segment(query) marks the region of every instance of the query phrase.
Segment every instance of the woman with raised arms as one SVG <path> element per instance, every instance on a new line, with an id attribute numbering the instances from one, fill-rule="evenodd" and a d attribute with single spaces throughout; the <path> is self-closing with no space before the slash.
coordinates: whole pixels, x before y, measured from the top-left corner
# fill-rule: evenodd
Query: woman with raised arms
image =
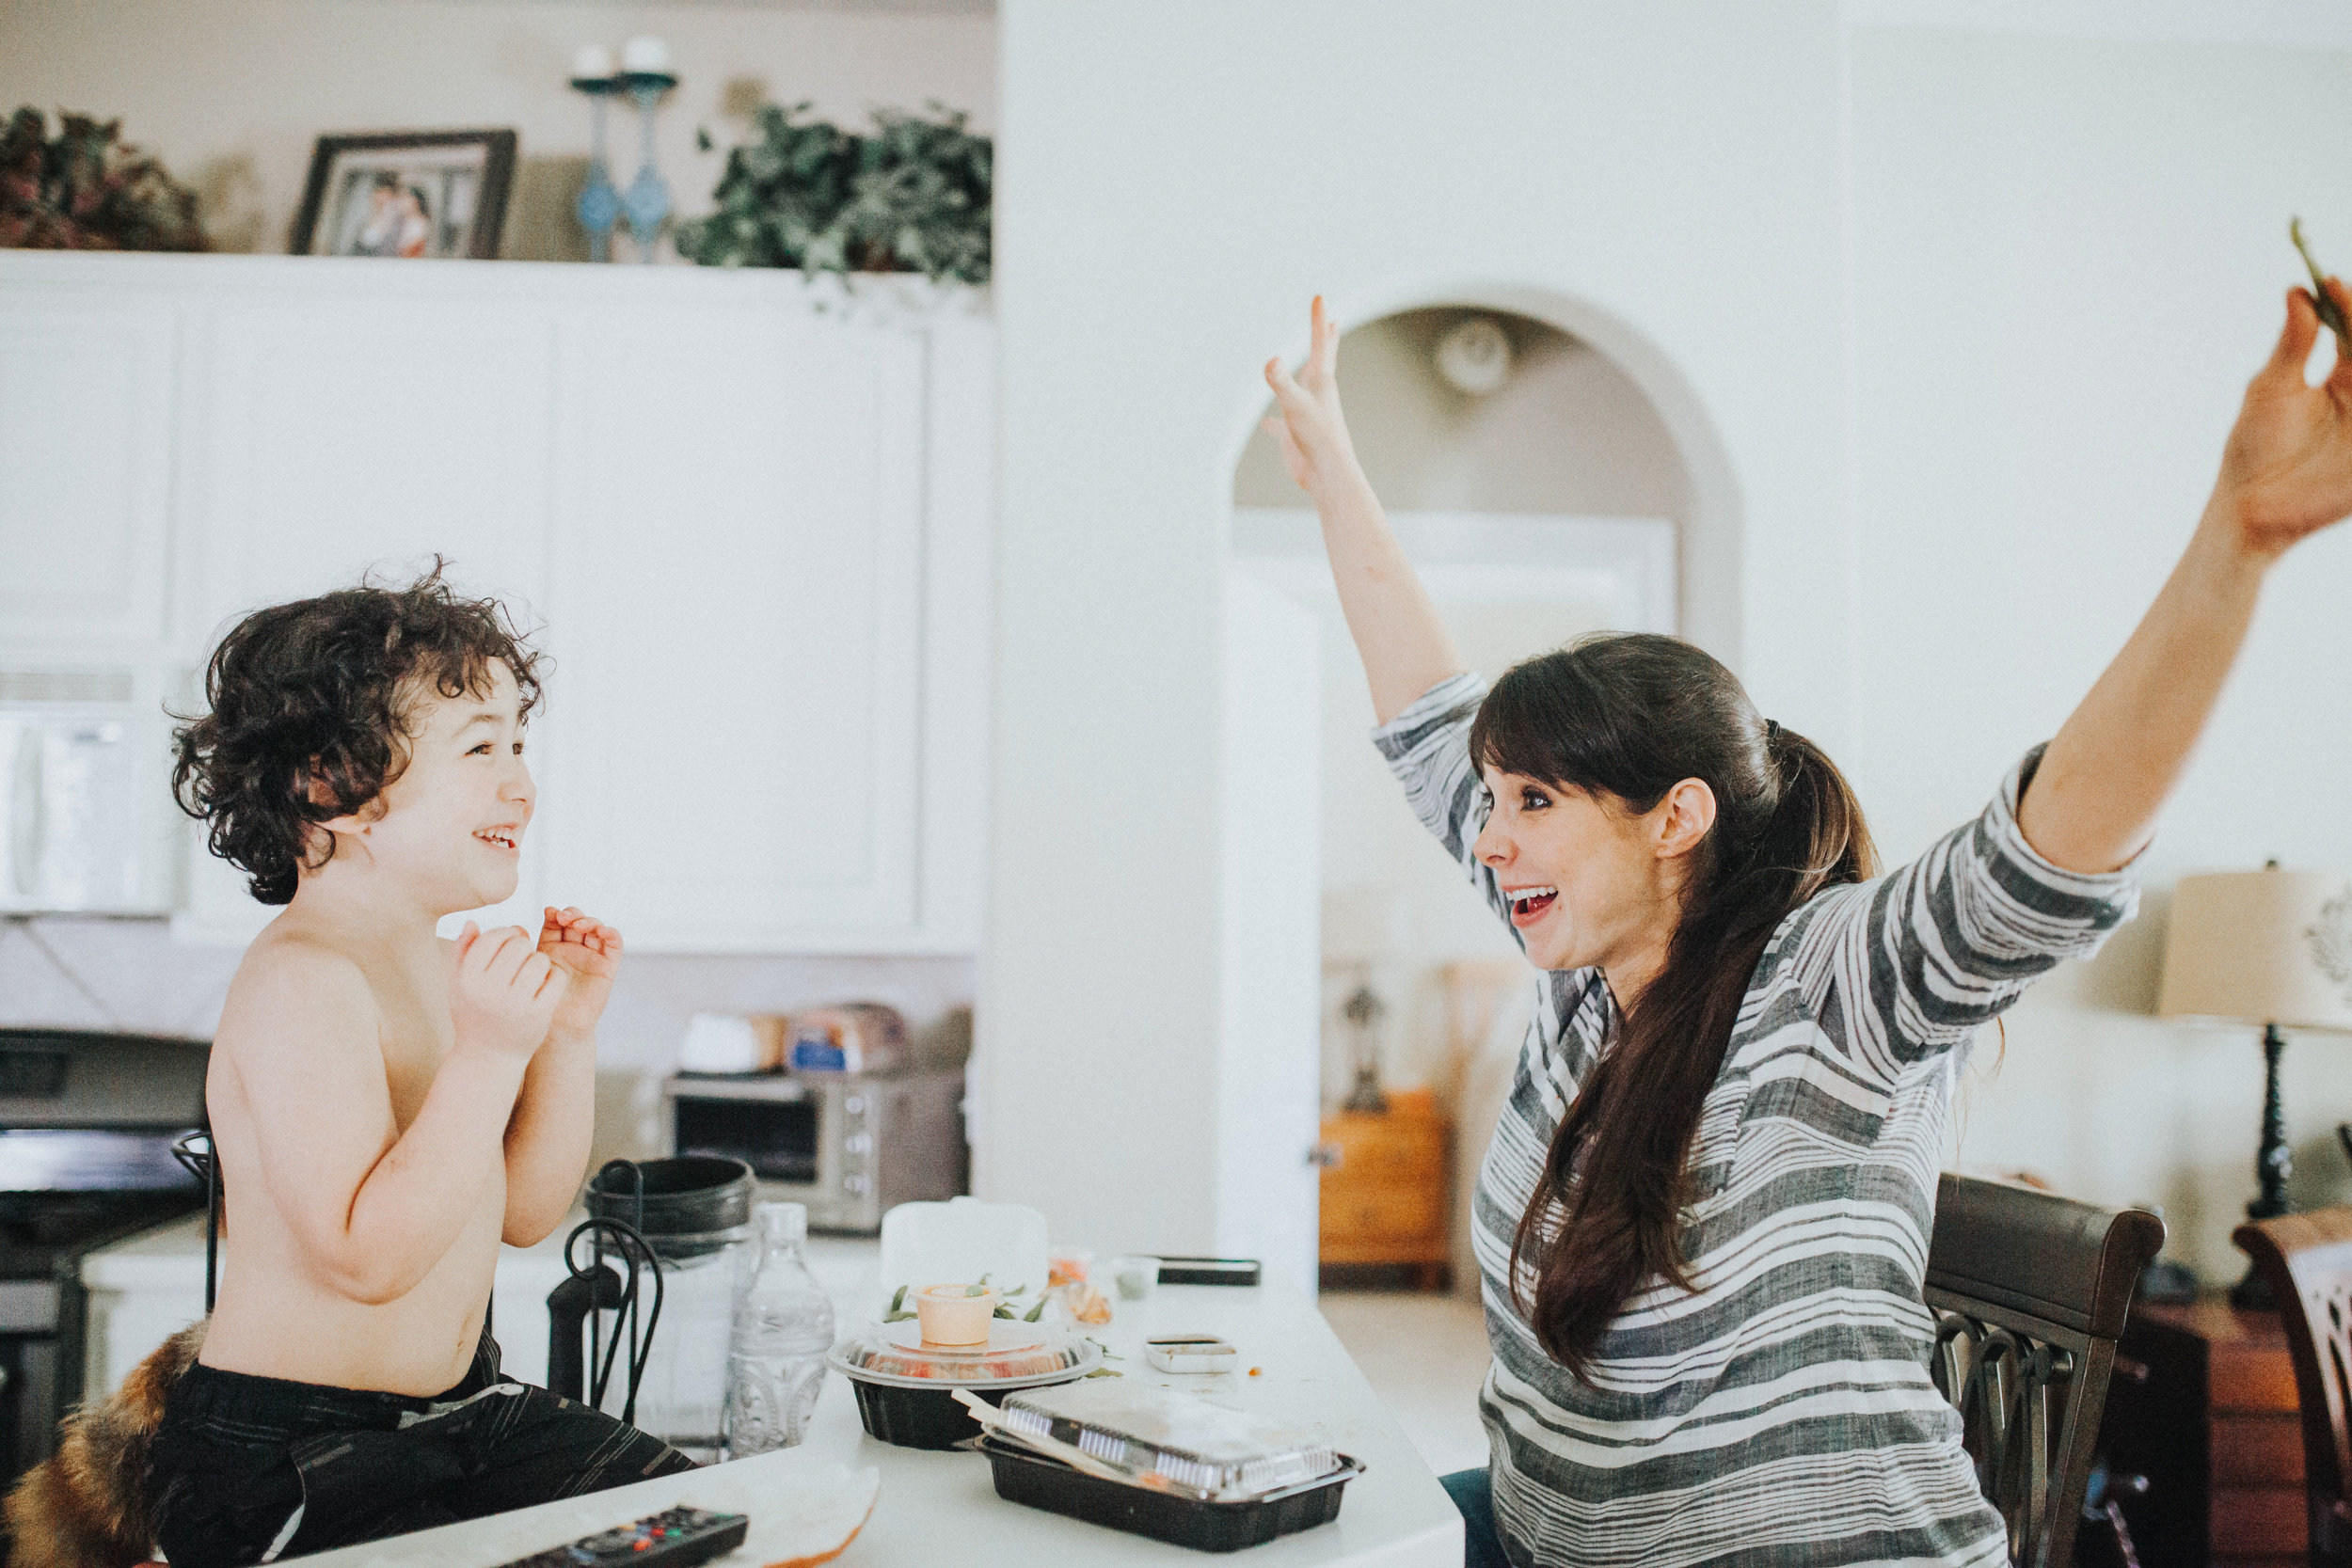
<path id="1" fill-rule="evenodd" d="M 2302 374 L 2319 325 L 2312 296 L 2296 291 L 2273 355 L 2249 386 L 2209 502 L 2181 560 L 2127 642 L 2053 738 L 2018 761 L 1985 811 L 1907 864 L 1881 877 L 1860 809 L 1836 768 L 1811 741 L 1760 716 L 1730 671 L 1690 642 L 1657 635 L 1598 635 L 1514 667 L 1489 689 L 1464 663 L 1400 548 L 1353 452 L 1333 377 L 1338 330 L 1318 298 L 1303 368 L 1265 367 L 1280 412 L 1267 422 L 1318 511 L 1333 573 L 1381 723 L 1374 736 L 1419 814 L 1545 972 L 1508 1106 L 1494 1131 L 1474 1196 L 1472 1226 L 1493 1357 L 1480 1398 L 1491 1465 L 1445 1479 L 1467 1516 L 1471 1564 L 2004 1564 L 2007 1545 L 1927 1369 L 1935 1329 L 1921 1285 L 1953 1076 L 1974 1033 L 2060 959 L 2090 955 L 2137 907 L 2133 870 L 2229 675 L 2266 575 L 2292 544 L 2352 513 L 2352 362 L 2312 388 Z"/>

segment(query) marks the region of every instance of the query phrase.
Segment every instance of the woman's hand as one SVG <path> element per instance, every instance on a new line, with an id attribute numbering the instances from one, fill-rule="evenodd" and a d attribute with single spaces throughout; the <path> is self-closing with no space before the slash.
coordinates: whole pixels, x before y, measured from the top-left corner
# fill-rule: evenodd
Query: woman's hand
<path id="1" fill-rule="evenodd" d="M 2269 360 L 2253 378 L 2227 443 L 2214 494 L 2186 550 L 2129 641 L 2052 740 L 2020 806 L 2019 827 L 2034 848 L 2060 867 L 2091 873 L 2117 870 L 2150 842 L 2159 811 L 2178 783 L 2240 650 L 2268 568 L 2293 543 L 2352 514 L 2352 362 L 2340 356 L 2328 380 L 2314 388 L 2302 376 L 2319 325 L 2311 295 L 2297 289 L 2289 298 L 2286 325 Z M 2340 308 L 2352 303 L 2339 279 L 2325 285 Z"/>
<path id="2" fill-rule="evenodd" d="M 2297 541 L 2352 514 L 2352 361 L 2340 352 L 2328 377 L 2316 388 L 2306 384 L 2303 372 L 2321 325 L 2311 295 L 2299 287 L 2289 293 L 2286 323 L 2272 356 L 2251 381 L 2224 452 L 2207 522 L 2239 548 L 2264 562 L 2275 559 Z M 2325 284 L 2339 309 L 2352 308 L 2352 294 L 2332 276 Z"/>
<path id="3" fill-rule="evenodd" d="M 1335 373 L 1338 329 L 1331 318 L 1320 294 L 1311 303 L 1311 348 L 1306 361 L 1295 377 L 1278 358 L 1269 360 L 1263 371 L 1281 410 L 1264 420 L 1263 427 L 1279 440 L 1291 476 L 1309 495 L 1321 498 L 1334 482 L 1360 478 L 1341 405 Z"/>

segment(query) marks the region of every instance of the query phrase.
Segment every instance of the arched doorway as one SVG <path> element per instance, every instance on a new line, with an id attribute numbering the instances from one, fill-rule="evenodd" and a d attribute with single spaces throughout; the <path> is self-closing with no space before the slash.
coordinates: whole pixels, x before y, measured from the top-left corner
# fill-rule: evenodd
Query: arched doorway
<path id="1" fill-rule="evenodd" d="M 1232 990 L 1252 1012 L 1227 1016 L 1246 1049 L 1230 1054 L 1228 1143 L 1287 1148 L 1303 1107 L 1299 1056 L 1311 1049 L 1317 1110 L 1329 1111 L 1351 1092 L 1362 1032 L 1347 1006 L 1369 993 L 1381 1014 L 1372 1032 L 1389 1089 L 1424 1088 L 1456 1126 L 1452 1162 L 1434 1177 L 1456 1282 L 1473 1287 L 1460 1204 L 1507 1085 L 1529 987 L 1515 943 L 1422 831 L 1367 739 L 1374 715 L 1323 562 L 1319 528 L 1258 421 L 1270 408 L 1262 393 L 1236 422 L 1223 499 L 1230 507 L 1228 762 L 1223 834 Z M 1662 355 L 1600 310 L 1536 290 L 1469 286 L 1436 293 L 1400 292 L 1344 314 L 1339 376 L 1360 461 L 1472 665 L 1489 673 L 1591 630 L 1678 630 L 1738 666 L 1738 506 L 1727 458 L 1687 385 Z M 1285 1212 L 1300 1181 L 1268 1164 L 1256 1169 L 1257 1190 Z M 1464 340 L 1506 349 L 1507 372 L 1486 385 L 1473 353 L 1464 380 Z M 1271 1252 L 1299 1245 L 1295 1227 L 1268 1214 L 1253 1238 Z M 1306 912 L 1321 933 L 1313 943 L 1284 938 L 1276 911 Z"/>

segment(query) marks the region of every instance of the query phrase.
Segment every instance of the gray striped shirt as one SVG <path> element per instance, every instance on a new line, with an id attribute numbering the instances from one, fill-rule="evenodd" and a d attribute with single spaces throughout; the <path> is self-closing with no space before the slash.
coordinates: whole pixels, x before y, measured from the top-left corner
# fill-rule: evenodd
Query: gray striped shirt
<path id="1" fill-rule="evenodd" d="M 1921 1292 L 1952 1079 L 1972 1035 L 2061 958 L 2087 956 L 2137 908 L 2136 878 L 2071 873 L 2042 859 L 2022 837 L 2015 812 L 2039 752 L 2023 760 L 1986 812 L 1886 878 L 1822 892 L 1783 921 L 1753 975 L 1695 1138 L 1684 1243 L 1693 1291 L 1654 1281 L 1628 1300 L 1598 1343 L 1586 1384 L 1544 1353 L 1507 1283 L 1511 1241 L 1567 1101 L 1617 1032 L 1618 1011 L 1598 970 L 1544 973 L 1510 1100 L 1493 1133 L 1473 1199 L 1473 1234 L 1493 1358 L 1480 1402 L 1489 1438 L 1496 1524 L 1514 1562 L 1565 1565 L 2005 1564 L 2005 1538 L 1961 1448 L 1961 1423 L 1929 1379 L 1934 1323 Z M 1502 914 L 1495 877 L 1470 854 L 1489 804 L 1467 747 L 1484 683 L 1468 673 L 1440 683 L 1374 736 L 1419 816 Z M 1520 1258 L 1521 1300 L 1533 1300 L 1534 1268 Z"/>

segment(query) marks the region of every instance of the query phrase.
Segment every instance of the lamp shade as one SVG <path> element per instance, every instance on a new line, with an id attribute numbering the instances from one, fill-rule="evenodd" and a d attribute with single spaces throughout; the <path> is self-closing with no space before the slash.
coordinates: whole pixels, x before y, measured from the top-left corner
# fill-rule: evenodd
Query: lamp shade
<path id="1" fill-rule="evenodd" d="M 2181 878 L 2174 896 L 2157 1011 L 2164 1015 L 2352 1032 L 2352 880 L 2341 874 L 2267 869 L 2250 872 L 2194 875 Z"/>

